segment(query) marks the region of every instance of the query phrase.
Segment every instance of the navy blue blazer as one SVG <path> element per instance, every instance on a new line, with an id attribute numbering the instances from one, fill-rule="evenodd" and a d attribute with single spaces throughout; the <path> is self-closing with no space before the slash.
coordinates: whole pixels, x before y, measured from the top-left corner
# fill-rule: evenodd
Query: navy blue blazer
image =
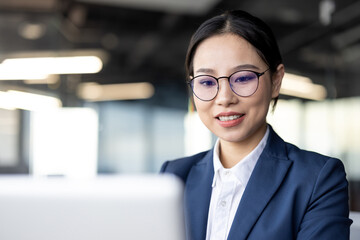
<path id="1" fill-rule="evenodd" d="M 271 128 L 267 144 L 257 162 L 239 205 L 228 236 L 228 240 L 263 240 L 287 240 L 291 239 L 306 240 L 314 239 L 319 240 L 336 240 L 349 239 L 349 229 L 352 222 L 348 217 L 349 213 L 348 198 L 348 185 L 344 168 L 340 160 L 328 157 L 312 152 L 302 150 L 291 144 L 284 142 Z M 185 187 L 184 193 L 185 207 L 186 235 L 188 240 L 204 240 L 206 236 L 207 223 L 214 171 L 213 166 L 213 149 L 193 156 L 165 162 L 161 169 L 161 173 L 171 173 L 176 175 L 184 181 Z"/>

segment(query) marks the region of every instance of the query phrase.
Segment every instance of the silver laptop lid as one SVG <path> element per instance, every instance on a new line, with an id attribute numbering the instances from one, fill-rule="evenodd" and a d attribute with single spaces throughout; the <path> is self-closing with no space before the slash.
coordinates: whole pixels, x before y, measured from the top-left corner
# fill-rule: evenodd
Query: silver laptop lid
<path id="1" fill-rule="evenodd" d="M 183 187 L 181 182 L 175 177 L 163 175 L 123 175 L 125 176 L 101 177 L 92 179 L 34 178 L 21 176 L 13 177 L 0 177 L 0 239 L 13 240 L 103 240 L 127 239 L 185 240 L 183 213 Z"/>

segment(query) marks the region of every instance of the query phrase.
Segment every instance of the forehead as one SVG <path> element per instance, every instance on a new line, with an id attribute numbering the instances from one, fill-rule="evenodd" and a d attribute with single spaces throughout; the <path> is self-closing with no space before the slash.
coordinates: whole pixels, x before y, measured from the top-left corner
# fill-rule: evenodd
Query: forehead
<path id="1" fill-rule="evenodd" d="M 266 66 L 264 62 L 258 54 L 255 48 L 247 41 L 243 38 L 237 35 L 228 33 L 226 34 L 216 35 L 206 39 L 201 42 L 197 48 L 194 56 L 193 61 L 194 73 L 196 73 L 197 69 L 210 69 L 215 72 L 224 71 L 228 70 L 236 66 L 241 65 L 253 65 L 259 68 Z"/>

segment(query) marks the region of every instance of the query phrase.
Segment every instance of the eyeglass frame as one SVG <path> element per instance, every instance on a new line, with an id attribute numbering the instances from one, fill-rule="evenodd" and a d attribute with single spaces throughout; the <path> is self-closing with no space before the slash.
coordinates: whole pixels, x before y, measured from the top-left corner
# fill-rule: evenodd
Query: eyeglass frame
<path id="1" fill-rule="evenodd" d="M 244 97 L 249 97 L 253 95 L 257 90 L 259 85 L 260 77 L 266 73 L 266 72 L 271 69 L 269 68 L 262 72 L 259 72 L 261 73 L 251 70 L 242 70 L 236 71 L 231 74 L 228 76 L 222 76 L 217 78 L 211 75 L 206 74 L 200 75 L 198 75 L 188 80 L 187 82 L 192 90 L 193 93 L 199 100 L 204 101 L 211 101 L 216 98 L 217 95 L 219 91 L 219 79 L 225 78 L 228 80 L 230 88 L 237 96 Z M 242 96 L 235 92 L 232 87 L 230 83 L 230 78 L 235 74 L 239 72 L 251 72 L 255 74 L 257 78 L 257 84 L 256 88 L 252 94 L 246 96 Z M 205 76 L 210 77 L 216 80 L 217 84 L 217 91 L 214 97 L 208 100 L 204 100 L 198 97 L 195 93 L 191 83 L 194 79 L 199 77 L 203 77 Z"/>

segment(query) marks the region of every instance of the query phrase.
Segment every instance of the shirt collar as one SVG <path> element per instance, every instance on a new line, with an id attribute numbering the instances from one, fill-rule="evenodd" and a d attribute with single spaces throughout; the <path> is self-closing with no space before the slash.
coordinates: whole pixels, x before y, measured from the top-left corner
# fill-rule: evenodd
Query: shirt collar
<path id="1" fill-rule="evenodd" d="M 266 133 L 254 150 L 253 150 L 237 164 L 231 168 L 227 170 L 232 172 L 240 182 L 242 185 L 246 186 L 248 181 L 257 162 L 262 152 L 266 145 L 267 140 L 269 135 L 269 127 L 267 127 Z M 219 178 L 220 171 L 224 171 L 225 169 L 222 164 L 219 157 L 220 145 L 220 141 L 218 138 L 214 147 L 213 161 L 214 169 L 214 176 L 213 180 L 212 187 L 215 187 L 216 182 Z"/>

